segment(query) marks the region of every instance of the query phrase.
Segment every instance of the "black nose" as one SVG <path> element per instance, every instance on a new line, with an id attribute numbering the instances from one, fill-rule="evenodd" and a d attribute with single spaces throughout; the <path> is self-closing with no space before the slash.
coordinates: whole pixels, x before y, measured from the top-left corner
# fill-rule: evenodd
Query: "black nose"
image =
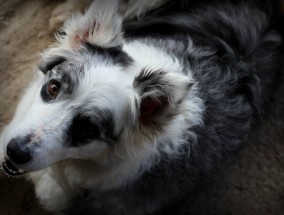
<path id="1" fill-rule="evenodd" d="M 27 138 L 14 138 L 8 143 L 7 148 L 7 154 L 11 160 L 13 162 L 16 164 L 24 164 L 30 161 L 31 160 L 31 156 L 30 152 L 27 147 L 28 141 L 27 143 Z"/>

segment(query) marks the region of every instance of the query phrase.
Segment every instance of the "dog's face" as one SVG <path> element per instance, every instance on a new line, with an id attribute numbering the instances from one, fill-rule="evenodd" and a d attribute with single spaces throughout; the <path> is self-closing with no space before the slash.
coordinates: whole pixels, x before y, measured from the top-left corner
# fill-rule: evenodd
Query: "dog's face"
<path id="1" fill-rule="evenodd" d="M 127 70 L 126 61 L 132 62 L 124 53 L 117 53 L 125 62 L 116 62 L 115 56 L 110 56 L 110 52 L 115 52 L 120 50 L 109 50 L 102 52 L 100 48 L 92 47 L 88 45 L 79 51 L 66 53 L 51 59 L 44 59 L 39 68 L 41 69 L 37 86 L 30 89 L 28 93 L 31 100 L 27 108 L 23 108 L 21 104 L 18 111 L 21 119 L 14 118 L 14 123 L 11 123 L 9 131 L 3 140 L 6 153 L 10 160 L 24 169 L 30 171 L 40 169 L 60 160 L 71 158 L 76 159 L 94 159 L 108 153 L 112 146 L 118 143 L 122 135 L 130 124 L 131 117 L 136 116 L 132 113 L 135 109 L 134 104 L 135 95 L 133 89 L 133 76 Z"/>
<path id="2" fill-rule="evenodd" d="M 171 121 L 188 90 L 191 85 L 187 77 L 177 74 L 172 74 L 160 70 L 152 71 L 148 69 L 135 69 L 136 62 L 123 50 L 123 41 L 120 27 L 121 21 L 116 12 L 118 6 L 106 4 L 102 5 L 97 3 L 82 17 L 78 17 L 66 23 L 63 36 L 59 39 L 59 43 L 45 53 L 39 67 L 38 80 L 30 87 L 20 103 L 14 119 L 4 131 L 1 140 L 6 158 L 3 167 L 6 173 L 10 175 L 18 175 L 25 171 L 34 171 L 42 169 L 57 162 L 68 159 L 101 160 L 114 156 L 117 147 L 133 147 L 148 139 L 155 138 L 162 133 L 163 128 Z M 95 9 L 107 6 L 106 14 L 102 13 L 94 19 Z"/>

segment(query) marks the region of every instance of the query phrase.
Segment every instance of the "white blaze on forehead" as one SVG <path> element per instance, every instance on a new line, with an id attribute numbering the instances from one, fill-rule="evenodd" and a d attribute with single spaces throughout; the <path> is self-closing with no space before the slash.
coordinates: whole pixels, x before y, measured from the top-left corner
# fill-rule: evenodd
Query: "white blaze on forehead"
<path id="1" fill-rule="evenodd" d="M 125 112 L 126 108 L 130 110 L 129 106 L 133 103 L 134 96 L 134 92 L 132 86 L 134 75 L 126 71 L 122 71 L 120 67 L 115 65 L 110 65 L 106 66 L 99 63 L 95 65 L 91 65 L 81 78 L 76 89 L 73 95 L 73 100 L 72 102 L 74 106 L 82 107 L 86 110 L 91 110 L 95 111 L 96 108 L 103 111 L 106 110 L 112 112 L 114 119 L 116 125 L 124 123 Z"/>

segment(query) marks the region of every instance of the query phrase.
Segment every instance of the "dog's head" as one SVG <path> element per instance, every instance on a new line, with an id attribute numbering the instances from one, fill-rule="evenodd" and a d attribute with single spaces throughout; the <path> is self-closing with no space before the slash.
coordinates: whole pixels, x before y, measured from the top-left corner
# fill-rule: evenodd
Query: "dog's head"
<path id="1" fill-rule="evenodd" d="M 62 160 L 73 159 L 88 159 L 105 162 L 115 155 L 124 159 L 123 152 L 128 151 L 135 156 L 149 156 L 138 151 L 150 147 L 154 147 L 155 141 L 165 134 L 172 120 L 180 113 L 179 107 L 192 84 L 188 78 L 178 73 L 171 73 L 159 68 L 151 69 L 151 65 L 145 65 L 145 68 L 137 68 L 135 60 L 123 50 L 124 42 L 121 27 L 121 19 L 117 13 L 117 5 L 110 1 L 96 1 L 84 15 L 75 16 L 66 22 L 63 30 L 58 37 L 58 43 L 44 53 L 39 64 L 39 72 L 37 81 L 32 84 L 20 103 L 15 116 L 11 123 L 4 130 L 1 141 L 3 145 L 6 159 L 2 166 L 9 175 L 18 175 L 25 171 L 37 171 Z"/>

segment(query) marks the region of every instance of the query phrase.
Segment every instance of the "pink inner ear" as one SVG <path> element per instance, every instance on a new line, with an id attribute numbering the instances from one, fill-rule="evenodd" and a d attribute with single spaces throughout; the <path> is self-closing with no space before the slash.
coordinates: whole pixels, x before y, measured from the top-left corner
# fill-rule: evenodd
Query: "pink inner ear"
<path id="1" fill-rule="evenodd" d="M 89 33 L 87 30 L 82 36 L 80 35 L 79 34 L 75 36 L 75 39 L 76 43 L 80 43 L 80 44 L 84 42 L 88 42 L 87 41 L 89 37 Z"/>
<path id="2" fill-rule="evenodd" d="M 74 39 L 77 44 L 81 44 L 85 42 L 88 42 L 90 35 L 91 34 L 93 34 L 99 31 L 100 27 L 100 24 L 95 21 L 94 21 L 91 29 L 86 28 L 84 32 L 77 34 Z"/>
<path id="3" fill-rule="evenodd" d="M 162 114 L 163 109 L 168 105 L 168 101 L 166 97 L 164 96 L 165 97 L 154 98 L 150 97 L 143 99 L 140 108 L 140 113 L 139 120 L 142 124 L 146 125 L 150 125 L 153 121 L 153 117 L 158 114 Z"/>

